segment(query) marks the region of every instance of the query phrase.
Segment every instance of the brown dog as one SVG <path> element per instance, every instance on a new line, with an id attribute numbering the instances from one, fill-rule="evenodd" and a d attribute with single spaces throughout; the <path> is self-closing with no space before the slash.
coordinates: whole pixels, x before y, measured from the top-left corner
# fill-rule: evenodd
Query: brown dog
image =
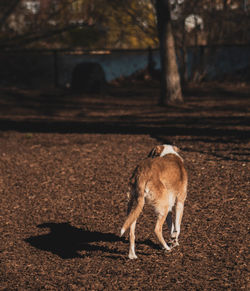
<path id="1" fill-rule="evenodd" d="M 158 216 L 155 228 L 155 232 L 157 237 L 165 250 L 170 251 L 172 247 L 178 245 L 178 237 L 180 233 L 180 228 L 187 191 L 187 185 L 188 181 L 187 177 L 187 173 L 185 169 L 183 160 L 178 153 L 180 151 L 177 147 L 169 145 L 161 145 L 153 148 L 148 157 L 139 163 L 139 164 L 134 171 L 130 181 L 131 192 L 130 193 L 130 200 L 128 206 L 128 216 L 121 230 L 121 237 L 130 226 L 130 241 L 129 258 L 133 259 L 137 258 L 135 251 L 135 228 L 137 219 L 142 211 L 146 199 L 151 205 L 153 205 Z M 167 245 L 163 237 L 162 232 L 163 224 L 169 212 L 171 211 L 176 202 L 176 207 L 175 224 L 172 224 L 171 231 L 171 247 Z M 136 206 L 132 209 L 133 205 L 136 200 Z"/>

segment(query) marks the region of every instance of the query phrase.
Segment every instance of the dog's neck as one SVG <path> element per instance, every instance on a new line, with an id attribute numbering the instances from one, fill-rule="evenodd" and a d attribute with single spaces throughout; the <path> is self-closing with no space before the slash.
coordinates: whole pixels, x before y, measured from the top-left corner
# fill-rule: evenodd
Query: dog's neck
<path id="1" fill-rule="evenodd" d="M 164 144 L 163 147 L 163 149 L 161 153 L 160 152 L 160 157 L 162 157 L 168 154 L 174 154 L 176 155 L 183 161 L 182 157 L 174 150 L 173 146 Z"/>

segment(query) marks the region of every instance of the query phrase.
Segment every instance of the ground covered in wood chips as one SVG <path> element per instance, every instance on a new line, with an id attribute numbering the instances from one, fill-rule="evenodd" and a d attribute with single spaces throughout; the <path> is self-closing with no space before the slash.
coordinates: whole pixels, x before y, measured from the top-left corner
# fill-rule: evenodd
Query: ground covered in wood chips
<path id="1" fill-rule="evenodd" d="M 0 290 L 248 290 L 248 241 L 249 215 L 247 207 L 249 188 L 250 151 L 249 132 L 250 127 L 249 96 L 250 87 L 246 85 L 217 84 L 212 83 L 189 87 L 185 92 L 185 104 L 163 108 L 158 106 L 159 84 L 155 82 L 131 82 L 112 86 L 104 96 L 73 95 L 69 92 L 57 90 L 34 91 L 11 88 L 1 88 L 0 93 L 0 267 Z M 179 247 L 166 254 L 159 246 L 153 232 L 156 216 L 150 207 L 146 206 L 138 221 L 136 232 L 136 242 L 137 260 L 128 260 L 128 235 L 120 239 L 119 234 L 126 215 L 128 179 L 137 162 L 146 156 L 154 145 L 168 143 L 179 146 L 189 174 L 188 197 L 185 206 Z M 164 237 L 169 240 L 168 230 L 165 224 Z"/>

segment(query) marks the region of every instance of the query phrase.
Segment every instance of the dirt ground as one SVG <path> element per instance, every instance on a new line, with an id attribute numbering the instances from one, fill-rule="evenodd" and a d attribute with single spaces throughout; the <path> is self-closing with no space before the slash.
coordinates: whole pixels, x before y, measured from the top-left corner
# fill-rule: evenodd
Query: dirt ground
<path id="1" fill-rule="evenodd" d="M 0 260 L 0 290 L 244 290 L 248 290 L 248 248 L 249 212 L 247 207 L 249 190 L 250 150 L 249 130 L 250 126 L 249 96 L 250 86 L 242 85 L 208 83 L 201 86 L 190 86 L 184 93 L 186 104 L 164 108 L 158 106 L 159 84 L 152 82 L 125 83 L 111 87 L 104 96 L 81 96 L 58 90 L 31 91 L 12 88 L 1 88 L 0 93 Z M 136 232 L 136 242 L 137 260 L 128 260 L 128 234 L 123 238 L 119 237 L 120 229 L 126 217 L 128 179 L 136 164 L 147 155 L 154 145 L 168 143 L 179 145 L 189 176 L 188 197 L 185 206 L 179 247 L 167 254 L 161 249 L 153 232 L 156 216 L 150 207 L 146 206 L 138 221 Z M 164 225 L 164 237 L 169 240 L 168 229 Z"/>

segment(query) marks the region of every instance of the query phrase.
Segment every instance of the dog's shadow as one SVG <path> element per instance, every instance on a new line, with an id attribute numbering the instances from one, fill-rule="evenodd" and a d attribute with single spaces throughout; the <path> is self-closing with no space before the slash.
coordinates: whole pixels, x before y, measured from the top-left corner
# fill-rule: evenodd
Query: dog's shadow
<path id="1" fill-rule="evenodd" d="M 78 253 L 82 251 L 89 252 L 99 251 L 104 252 L 111 254 L 121 254 L 121 252 L 113 248 L 111 249 L 106 246 L 102 243 L 98 244 L 100 242 L 113 242 L 120 241 L 124 242 L 125 239 L 111 233 L 103 233 L 95 231 L 85 230 L 77 228 L 72 226 L 68 223 L 46 223 L 36 226 L 39 228 L 49 228 L 50 232 L 46 234 L 36 236 L 32 236 L 24 240 L 35 248 L 53 253 L 64 259 L 67 259 L 85 256 Z"/>

